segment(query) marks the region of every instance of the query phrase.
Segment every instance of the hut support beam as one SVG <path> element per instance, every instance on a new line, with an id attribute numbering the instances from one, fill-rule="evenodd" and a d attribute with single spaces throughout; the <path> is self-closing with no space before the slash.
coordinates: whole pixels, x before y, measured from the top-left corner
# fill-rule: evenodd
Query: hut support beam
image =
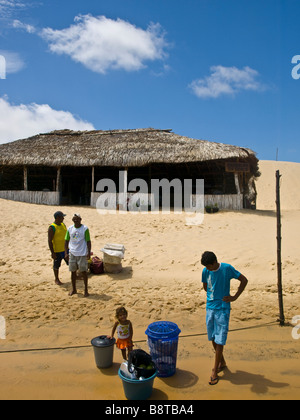
<path id="1" fill-rule="evenodd" d="M 61 176 L 61 167 L 58 167 L 57 170 L 56 188 L 56 192 L 60 192 Z"/>
<path id="2" fill-rule="evenodd" d="M 95 168 L 96 167 L 92 166 L 92 185 L 91 192 L 94 193 L 95 191 L 94 183 L 95 177 Z"/>
<path id="3" fill-rule="evenodd" d="M 24 191 L 28 191 L 28 173 L 27 168 L 28 167 L 24 166 L 24 172 L 23 170 L 24 176 Z"/>
<path id="4" fill-rule="evenodd" d="M 239 182 L 239 178 L 238 173 L 235 172 L 234 175 L 235 181 L 236 191 L 237 189 L 237 194 L 241 194 L 240 186 Z"/>

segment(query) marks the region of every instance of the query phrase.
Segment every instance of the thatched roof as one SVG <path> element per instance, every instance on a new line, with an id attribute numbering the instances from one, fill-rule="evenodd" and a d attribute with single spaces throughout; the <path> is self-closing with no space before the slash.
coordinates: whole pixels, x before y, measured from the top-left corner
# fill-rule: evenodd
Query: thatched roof
<path id="1" fill-rule="evenodd" d="M 257 158 L 252 150 L 220 143 L 198 140 L 178 135 L 168 130 L 148 129 L 100 131 L 78 131 L 62 130 L 38 135 L 22 140 L 0 145 L 0 165 L 31 165 L 54 166 L 109 166 L 122 167 L 143 166 L 153 163 L 175 163 L 208 161 L 230 159 L 234 161 L 238 158 L 242 161 L 251 161 L 256 164 Z"/>

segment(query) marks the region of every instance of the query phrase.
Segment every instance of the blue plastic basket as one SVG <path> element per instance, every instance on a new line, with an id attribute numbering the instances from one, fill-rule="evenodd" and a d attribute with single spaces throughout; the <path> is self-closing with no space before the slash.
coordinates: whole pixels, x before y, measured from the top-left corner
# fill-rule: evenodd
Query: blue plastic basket
<path id="1" fill-rule="evenodd" d="M 157 376 L 160 377 L 168 377 L 174 375 L 176 370 L 178 343 L 178 338 L 181 331 L 175 323 L 164 321 L 159 321 L 149 325 L 146 331 L 148 338 L 149 351 L 158 371 Z"/>

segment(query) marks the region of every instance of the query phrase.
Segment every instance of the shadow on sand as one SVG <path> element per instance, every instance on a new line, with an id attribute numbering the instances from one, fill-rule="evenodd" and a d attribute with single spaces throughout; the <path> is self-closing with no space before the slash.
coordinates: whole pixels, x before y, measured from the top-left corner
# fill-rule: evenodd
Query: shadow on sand
<path id="1" fill-rule="evenodd" d="M 188 388 L 193 386 L 198 382 L 199 378 L 193 373 L 189 371 L 177 368 L 176 371 L 175 375 L 174 375 L 170 377 L 159 377 L 158 379 L 162 381 L 168 385 L 169 386 L 175 388 Z"/>
<path id="2" fill-rule="evenodd" d="M 287 383 L 279 382 L 275 382 L 266 378 L 262 375 L 258 374 L 254 374 L 247 372 L 238 370 L 234 373 L 227 368 L 223 371 L 222 380 L 230 381 L 234 385 L 251 385 L 251 392 L 258 394 L 266 394 L 269 390 L 269 388 L 284 388 L 290 385 Z"/>

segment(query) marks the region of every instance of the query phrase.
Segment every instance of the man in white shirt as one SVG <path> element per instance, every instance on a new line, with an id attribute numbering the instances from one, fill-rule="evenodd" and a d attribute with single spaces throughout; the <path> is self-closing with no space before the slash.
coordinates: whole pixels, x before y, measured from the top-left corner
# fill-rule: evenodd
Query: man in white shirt
<path id="1" fill-rule="evenodd" d="M 65 238 L 65 254 L 67 255 L 69 249 L 69 269 L 71 273 L 72 289 L 69 295 L 71 296 L 77 293 L 76 284 L 77 272 L 77 268 L 82 273 L 85 287 L 85 292 L 84 296 L 87 297 L 89 296 L 88 289 L 88 279 L 87 275 L 88 265 L 88 261 L 91 255 L 91 244 L 90 235 L 88 227 L 80 223 L 82 219 L 80 214 L 76 213 L 71 220 L 75 223 L 68 228 Z"/>

